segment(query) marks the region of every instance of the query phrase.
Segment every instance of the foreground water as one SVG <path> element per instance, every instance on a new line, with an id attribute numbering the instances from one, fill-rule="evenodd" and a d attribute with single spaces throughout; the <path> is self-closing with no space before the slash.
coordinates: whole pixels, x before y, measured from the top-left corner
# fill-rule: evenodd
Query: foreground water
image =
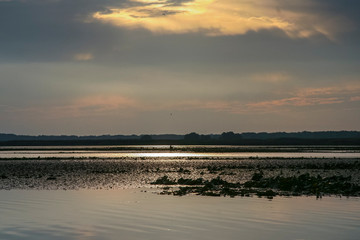
<path id="1" fill-rule="evenodd" d="M 282 177 L 291 177 L 295 179 L 304 174 L 321 179 L 332 177 L 340 180 L 335 184 L 341 184 L 342 179 L 348 179 L 350 186 L 358 186 L 360 180 L 359 147 L 323 146 L 292 147 L 286 146 L 267 147 L 211 146 L 164 146 L 80 147 L 0 147 L 0 189 L 10 189 L 0 191 L 0 240 L 28 239 L 32 240 L 53 239 L 222 239 L 357 239 L 360 234 L 360 199 L 355 197 L 340 198 L 338 193 L 316 200 L 316 196 L 287 198 L 277 197 L 271 200 L 255 197 L 207 197 L 191 195 L 181 197 L 153 194 L 162 191 L 162 186 L 151 185 L 154 181 L 165 176 L 171 179 L 196 179 L 201 178 L 207 181 L 220 178 L 225 181 L 236 183 L 249 181 L 257 173 L 261 172 L 265 178 Z M 356 191 L 352 196 L 360 196 Z M 81 189 L 67 191 L 62 189 Z"/>
<path id="2" fill-rule="evenodd" d="M 20 190 L 0 191 L 0 239 L 8 240 L 23 239 L 98 239 L 234 239 L 357 239 L 360 234 L 360 202 L 358 198 L 325 198 L 318 200 L 314 197 L 276 198 L 270 201 L 263 198 L 217 198 L 193 196 L 178 197 L 170 196 L 160 196 L 149 191 L 145 192 L 133 189 L 122 190 L 38 191 Z"/>

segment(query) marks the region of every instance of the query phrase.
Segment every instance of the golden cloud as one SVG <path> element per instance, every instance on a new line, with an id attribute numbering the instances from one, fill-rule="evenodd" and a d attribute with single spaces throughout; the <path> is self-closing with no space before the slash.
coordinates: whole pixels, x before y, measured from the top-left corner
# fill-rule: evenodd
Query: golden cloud
<path id="1" fill-rule="evenodd" d="M 280 83 L 288 81 L 292 79 L 292 76 L 289 74 L 285 72 L 268 72 L 270 73 L 265 73 L 255 74 L 251 76 L 252 79 L 256 81 L 262 82 L 275 83 Z"/>
<path id="2" fill-rule="evenodd" d="M 96 12 L 91 17 L 96 20 L 103 22 L 130 29 L 143 28 L 159 34 L 177 34 L 193 32 L 202 32 L 209 36 L 232 35 L 244 34 L 250 31 L 257 31 L 265 29 L 279 29 L 285 32 L 289 36 L 293 38 L 306 38 L 317 34 L 321 34 L 333 39 L 336 34 L 346 29 L 349 24 L 346 19 L 340 16 L 323 16 L 319 14 L 297 10 L 291 10 L 281 9 L 279 6 L 282 1 L 272 0 L 246 1 L 248 0 L 196 0 L 179 4 L 172 4 L 167 0 L 131 0 L 134 4 L 130 6 L 122 8 L 110 8 L 105 12 Z M 311 1 L 305 0 L 300 3 L 293 3 L 299 5 L 297 9 L 304 9 L 303 6 L 311 7 Z"/>
<path id="3" fill-rule="evenodd" d="M 94 59 L 94 58 L 93 54 L 89 53 L 79 53 L 74 55 L 74 59 L 78 61 L 88 61 Z"/>

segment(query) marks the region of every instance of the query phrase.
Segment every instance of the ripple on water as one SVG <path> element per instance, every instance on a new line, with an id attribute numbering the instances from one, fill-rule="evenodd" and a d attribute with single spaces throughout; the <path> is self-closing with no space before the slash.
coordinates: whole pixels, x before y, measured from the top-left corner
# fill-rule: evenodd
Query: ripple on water
<path id="1" fill-rule="evenodd" d="M 81 238 L 100 239 L 118 239 L 119 235 L 124 239 L 238 239 L 239 237 L 251 239 L 295 239 L 357 239 L 360 233 L 360 215 L 359 198 L 324 198 L 318 201 L 314 198 L 304 197 L 286 198 L 278 197 L 271 201 L 257 197 L 249 198 L 217 198 L 193 196 L 178 197 L 157 195 L 150 192 L 140 192 L 140 190 L 129 189 L 108 191 L 100 190 L 60 191 L 0 191 L 0 239 L 77 239 Z"/>

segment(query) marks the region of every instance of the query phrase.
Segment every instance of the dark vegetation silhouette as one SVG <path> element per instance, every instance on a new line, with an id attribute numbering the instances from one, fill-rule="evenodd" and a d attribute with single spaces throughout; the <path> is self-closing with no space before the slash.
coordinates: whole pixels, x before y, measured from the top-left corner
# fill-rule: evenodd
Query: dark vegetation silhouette
<path id="1" fill-rule="evenodd" d="M 242 139 L 242 135 L 240 134 L 236 134 L 233 132 L 225 132 L 221 134 L 220 139 L 223 141 L 232 142 L 237 141 Z"/>
<path id="2" fill-rule="evenodd" d="M 142 135 L 140 139 L 142 141 L 152 141 L 153 140 L 151 135 Z"/>
<path id="3" fill-rule="evenodd" d="M 229 132 L 219 134 L 212 134 L 202 135 L 194 132 L 184 135 L 168 134 L 148 135 L 112 135 L 90 136 L 61 135 L 57 136 L 49 135 L 30 136 L 26 135 L 4 134 L 0 134 L 0 146 L 31 146 L 50 145 L 48 146 L 63 145 L 125 145 L 148 144 L 160 144 L 177 145 L 181 144 L 224 145 L 360 145 L 360 131 L 332 131 L 310 132 L 306 131 L 300 132 L 290 132 L 292 133 L 281 132 L 269 133 L 265 132 L 255 133 L 251 132 L 239 133 Z"/>

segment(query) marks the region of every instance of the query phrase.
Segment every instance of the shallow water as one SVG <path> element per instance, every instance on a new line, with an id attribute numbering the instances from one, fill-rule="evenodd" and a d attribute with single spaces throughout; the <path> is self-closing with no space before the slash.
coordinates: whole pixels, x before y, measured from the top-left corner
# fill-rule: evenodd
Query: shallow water
<path id="1" fill-rule="evenodd" d="M 53 152 L 30 151 L 26 152 L 0 152 L 0 158 L 68 158 L 72 157 L 77 158 L 114 158 L 137 157 L 142 157 L 161 158 L 165 157 L 170 158 L 186 157 L 199 158 L 249 158 L 253 157 L 266 158 L 276 158 L 274 157 L 283 158 L 360 158 L 360 153 L 338 152 L 324 153 L 320 152 L 293 152 L 280 152 L 274 153 L 254 152 L 248 153 L 244 152 L 238 153 L 194 153 L 172 152 L 143 152 L 139 153 L 129 152 L 108 152 L 104 153 L 96 152 L 78 152 L 74 151 L 66 153 L 62 152 Z"/>
<path id="2" fill-rule="evenodd" d="M 0 191 L 0 239 L 8 240 L 23 239 L 155 239 L 326 239 L 358 239 L 360 232 L 360 202 L 358 198 L 325 198 L 318 200 L 312 197 L 276 198 L 270 201 L 263 198 L 226 198 L 190 196 L 181 197 L 167 196 L 162 196 L 149 192 L 142 192 L 136 189 L 103 191 L 95 190 L 67 191 L 27 191 L 22 190 Z"/>
<path id="3" fill-rule="evenodd" d="M 205 145 L 175 145 L 170 147 L 169 145 L 136 145 L 132 146 L 30 146 L 0 147 L 0 158 L 92 158 L 126 158 L 130 157 L 135 158 L 141 157 L 144 158 L 177 158 L 181 157 L 198 158 L 250 158 L 254 157 L 265 158 L 360 158 L 360 153 L 359 146 L 235 146 Z M 171 151 L 171 148 L 176 149 L 176 151 Z"/>

